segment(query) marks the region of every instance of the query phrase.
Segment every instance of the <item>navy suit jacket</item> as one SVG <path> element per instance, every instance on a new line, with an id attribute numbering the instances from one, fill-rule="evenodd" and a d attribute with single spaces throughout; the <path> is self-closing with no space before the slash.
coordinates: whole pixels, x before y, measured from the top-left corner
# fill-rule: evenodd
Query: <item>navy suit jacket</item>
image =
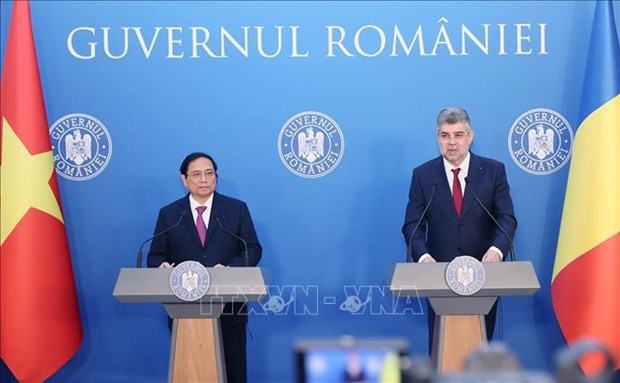
<path id="1" fill-rule="evenodd" d="M 156 238 L 152 242 L 147 261 L 148 267 L 159 267 L 163 261 L 178 264 L 184 261 L 197 261 L 207 267 L 211 267 L 219 263 L 225 266 L 245 266 L 244 247 L 242 242 L 221 228 L 217 221 L 218 216 L 223 227 L 247 241 L 249 266 L 256 266 L 261 258 L 262 250 L 247 205 L 242 201 L 214 192 L 212 207 L 205 244 L 201 245 L 191 210 L 188 195 L 162 208 L 159 213 L 154 233 L 159 233 L 175 225 L 183 215 L 179 226 Z M 245 310 L 240 303 L 226 306 L 224 314 L 233 312 L 238 313 Z M 222 325 L 232 322 L 239 322 L 240 318 L 236 315 L 231 316 L 222 315 Z M 246 316 L 242 314 L 243 321 L 245 323 Z"/>
<path id="2" fill-rule="evenodd" d="M 411 247 L 413 260 L 417 262 L 423 254 L 428 253 L 438 262 L 451 262 L 456 256 L 469 255 L 480 260 L 491 246 L 495 246 L 502 251 L 505 260 L 509 257 L 510 244 L 515 233 L 517 225 L 504 166 L 501 162 L 471 154 L 470 163 L 464 195 L 461 216 L 457 215 L 445 170 L 442 156 L 429 161 L 414 169 L 411 184 L 404 226 L 402 230 L 407 244 Z M 433 184 L 436 184 L 435 194 L 426 214 L 413 238 L 409 244 L 412 232 L 419 220 L 432 192 Z M 506 231 L 510 239 L 507 238 L 472 196 L 472 191 Z"/>

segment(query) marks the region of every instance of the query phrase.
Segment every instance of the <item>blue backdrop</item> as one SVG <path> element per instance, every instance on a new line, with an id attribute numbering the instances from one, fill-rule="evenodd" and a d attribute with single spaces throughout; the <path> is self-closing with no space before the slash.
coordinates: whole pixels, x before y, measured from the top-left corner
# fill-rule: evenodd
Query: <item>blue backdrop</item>
<path id="1" fill-rule="evenodd" d="M 112 148 L 106 167 L 94 177 L 80 181 L 59 178 L 85 336 L 78 354 L 50 380 L 72 382 L 153 382 L 167 379 L 169 335 L 161 306 L 120 304 L 111 295 L 120 267 L 133 267 L 138 244 L 152 233 L 159 208 L 184 194 L 177 168 L 187 152 L 204 151 L 212 154 L 220 166 L 218 191 L 247 201 L 264 249 L 262 267 L 268 270 L 271 295 L 289 306 L 257 305 L 250 321 L 249 372 L 251 382 L 288 382 L 294 379 L 293 343 L 297 338 L 332 337 L 348 334 L 360 337 L 405 337 L 415 354 L 426 354 L 426 318 L 415 314 L 416 304 L 394 304 L 386 287 L 394 263 L 405 261 L 405 245 L 401 233 L 412 167 L 438 155 L 434 122 L 440 108 L 460 105 L 469 111 L 476 134 L 472 151 L 505 162 L 519 223 L 514 245 L 519 259 L 532 261 L 543 288 L 534 296 L 504 299 L 501 335 L 527 369 L 553 370 L 553 354 L 564 344 L 551 307 L 549 288 L 567 176 L 568 165 L 545 174 L 520 167 L 512 158 L 509 138 L 521 115 L 543 107 L 564 118 L 575 130 L 595 2 L 454 2 L 138 2 L 34 1 L 30 6 L 49 124 L 75 113 L 93 116 L 106 127 Z M 281 129 L 292 116 L 309 111 L 325 114 L 340 126 L 344 146 L 339 164 L 328 174 L 313 178 L 303 177 L 288 169 L 279 155 Z M 1 1 L 1 53 L 4 58 L 12 2 Z"/>

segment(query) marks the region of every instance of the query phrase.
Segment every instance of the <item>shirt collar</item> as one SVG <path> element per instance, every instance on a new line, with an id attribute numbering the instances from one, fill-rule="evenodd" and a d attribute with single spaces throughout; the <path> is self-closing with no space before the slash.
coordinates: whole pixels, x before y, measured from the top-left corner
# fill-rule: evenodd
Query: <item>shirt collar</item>
<path id="1" fill-rule="evenodd" d="M 444 158 L 446 157 L 442 157 L 445 171 L 447 176 L 450 177 L 452 176 L 452 170 L 458 168 L 462 169 L 459 173 L 459 178 L 462 178 L 467 177 L 470 163 L 471 156 L 469 150 L 468 152 L 462 163 L 457 167 L 456 167 L 450 163 Z"/>
<path id="2" fill-rule="evenodd" d="M 205 206 L 207 207 L 207 211 L 211 211 L 213 201 L 213 197 L 214 193 L 213 193 L 204 204 L 201 204 L 196 201 L 190 193 L 189 196 L 190 208 L 192 212 L 195 212 L 197 207 L 200 206 Z"/>

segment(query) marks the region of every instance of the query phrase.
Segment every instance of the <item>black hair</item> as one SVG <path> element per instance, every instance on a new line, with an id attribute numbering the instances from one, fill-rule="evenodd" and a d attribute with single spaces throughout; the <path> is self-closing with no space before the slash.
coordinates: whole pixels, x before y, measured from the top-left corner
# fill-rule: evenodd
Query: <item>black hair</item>
<path id="1" fill-rule="evenodd" d="M 180 168 L 180 173 L 187 176 L 187 171 L 190 163 L 199 158 L 205 158 L 211 161 L 213 165 L 216 176 L 217 176 L 217 172 L 218 168 L 216 163 L 214 159 L 209 155 L 205 153 L 201 152 L 195 152 L 186 156 L 182 162 Z"/>

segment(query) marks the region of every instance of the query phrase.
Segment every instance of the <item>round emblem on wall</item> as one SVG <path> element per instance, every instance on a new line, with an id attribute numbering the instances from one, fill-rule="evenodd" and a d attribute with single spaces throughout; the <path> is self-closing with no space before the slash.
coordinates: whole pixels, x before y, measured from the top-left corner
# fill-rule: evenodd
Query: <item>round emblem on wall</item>
<path id="1" fill-rule="evenodd" d="M 109 162 L 112 154 L 112 143 L 110 135 L 105 126 L 95 117 L 81 113 L 74 113 L 62 117 L 55 122 L 49 130 L 52 146 L 56 171 L 63 177 L 75 181 L 85 181 L 98 175 L 105 169 Z"/>
<path id="2" fill-rule="evenodd" d="M 538 108 L 527 111 L 517 118 L 511 127 L 508 139 L 509 151 L 514 162 L 523 170 L 534 175 L 546 175 L 556 172 L 568 163 L 572 152 L 573 136 L 573 130 L 565 118 L 559 113 L 549 109 Z"/>
<path id="3" fill-rule="evenodd" d="M 485 270 L 481 262 L 470 256 L 460 256 L 451 261 L 446 268 L 445 277 L 447 283 L 450 289 L 457 294 L 466 296 L 475 294 L 477 292 L 483 287 L 485 280 Z"/>
<path id="4" fill-rule="evenodd" d="M 186 301 L 196 301 L 203 297 L 206 293 L 210 285 L 210 277 L 206 268 L 198 262 L 192 261 L 186 261 L 177 265 L 172 271 L 170 277 L 170 287 L 174 295 L 180 299 Z"/>
<path id="5" fill-rule="evenodd" d="M 278 148 L 280 158 L 289 171 L 301 177 L 308 178 L 317 178 L 327 175 L 337 167 L 342 159 L 344 151 L 344 138 L 341 130 L 335 120 L 323 113 L 312 111 L 305 111 L 292 116 L 281 128 L 278 139 Z"/>

